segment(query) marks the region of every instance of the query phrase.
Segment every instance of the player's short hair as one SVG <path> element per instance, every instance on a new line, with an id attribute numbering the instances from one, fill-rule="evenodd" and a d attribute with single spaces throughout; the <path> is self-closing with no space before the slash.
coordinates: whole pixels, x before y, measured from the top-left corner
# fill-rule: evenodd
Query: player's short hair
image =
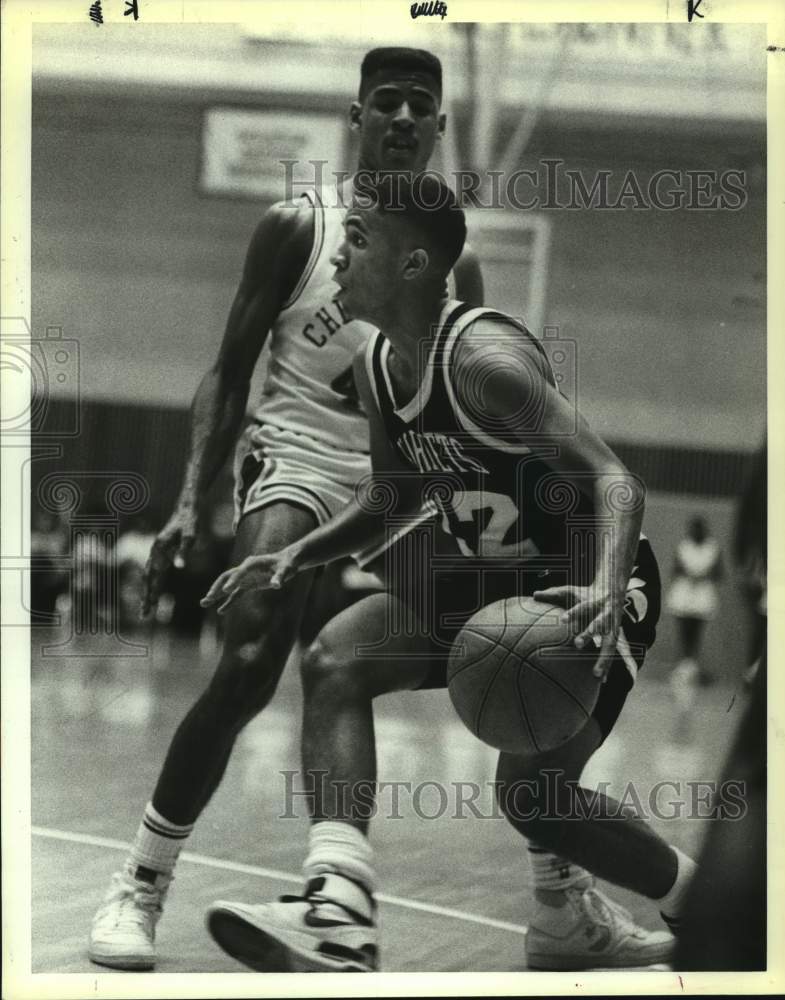
<path id="1" fill-rule="evenodd" d="M 412 77 L 421 81 L 441 102 L 442 90 L 442 68 L 440 60 L 433 54 L 425 50 L 406 47 L 379 47 L 368 52 L 362 61 L 359 94 L 359 101 L 363 101 L 370 90 L 384 82 L 405 77 Z"/>
<path id="2" fill-rule="evenodd" d="M 360 205 L 387 213 L 398 214 L 415 230 L 437 265 L 437 270 L 448 273 L 460 256 L 466 239 L 466 223 L 465 216 L 452 190 L 438 174 L 428 171 L 418 174 L 406 173 L 359 173 L 354 181 Z"/>

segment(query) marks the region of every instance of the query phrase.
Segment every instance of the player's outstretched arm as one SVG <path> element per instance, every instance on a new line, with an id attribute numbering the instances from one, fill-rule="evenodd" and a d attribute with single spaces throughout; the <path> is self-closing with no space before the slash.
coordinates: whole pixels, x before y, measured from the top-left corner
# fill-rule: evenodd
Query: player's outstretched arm
<path id="1" fill-rule="evenodd" d="M 258 555 L 247 558 L 237 566 L 229 569 L 218 576 L 199 603 L 205 608 L 217 605 L 218 614 L 223 614 L 231 603 L 243 592 L 260 589 L 278 589 L 302 569 L 293 558 L 293 554 L 287 548 L 276 553 Z"/>
<path id="2" fill-rule="evenodd" d="M 207 490 L 222 467 L 237 437 L 245 412 L 252 373 L 269 330 L 299 277 L 309 253 L 313 227 L 312 210 L 307 206 L 280 203 L 272 207 L 264 216 L 251 239 L 238 289 L 231 307 L 222 341 L 215 362 L 201 380 L 192 402 L 190 447 L 183 482 L 175 511 L 154 542 L 146 570 L 146 582 L 142 613 L 147 615 L 157 602 L 166 572 L 174 561 L 182 560 L 196 535 L 201 502 Z"/>
<path id="3" fill-rule="evenodd" d="M 576 630 L 575 644 L 580 647 L 600 636 L 600 655 L 593 670 L 599 677 L 607 675 L 621 624 L 627 585 L 631 575 L 643 517 L 645 490 L 641 481 L 632 474 L 547 378 L 547 363 L 535 344 L 525 338 L 503 337 L 504 351 L 488 350 L 489 344 L 498 343 L 502 323 L 480 320 L 457 342 L 454 358 L 454 381 L 457 399 L 475 423 L 483 424 L 494 437 L 506 440 L 519 455 L 526 448 L 542 452 L 545 462 L 593 499 L 597 516 L 613 526 L 611 532 L 603 534 L 595 578 L 590 586 L 558 587 L 536 592 L 534 597 L 565 607 L 564 619 Z"/>
<path id="4" fill-rule="evenodd" d="M 217 605 L 220 614 L 243 592 L 256 589 L 279 588 L 299 572 L 357 552 L 384 541 L 391 511 L 396 514 L 396 527 L 409 513 L 414 520 L 421 511 L 421 479 L 406 469 L 395 454 L 385 432 L 383 422 L 368 382 L 363 351 L 356 356 L 354 366 L 355 380 L 363 407 L 369 419 L 372 474 L 358 485 L 355 497 L 346 507 L 329 521 L 277 553 L 249 557 L 236 567 L 230 569 L 219 576 L 201 602 L 204 607 Z M 383 496 L 383 503 L 375 502 Z"/>

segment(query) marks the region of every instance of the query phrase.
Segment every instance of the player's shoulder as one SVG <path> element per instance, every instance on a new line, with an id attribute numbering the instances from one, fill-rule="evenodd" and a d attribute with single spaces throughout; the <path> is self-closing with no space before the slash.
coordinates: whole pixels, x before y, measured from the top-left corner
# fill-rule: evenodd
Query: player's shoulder
<path id="1" fill-rule="evenodd" d="M 267 210 L 260 221 L 260 225 L 277 232 L 281 238 L 293 238 L 308 235 L 313 231 L 314 205 L 309 199 L 303 197 L 297 199 L 281 200 L 272 204 Z"/>
<path id="2" fill-rule="evenodd" d="M 469 319 L 455 341 L 453 351 L 453 361 L 454 365 L 479 364 L 485 366 L 494 358 L 503 358 L 512 362 L 516 360 L 525 361 L 528 357 L 537 358 L 538 368 L 542 355 L 542 349 L 525 325 L 523 321 L 488 307 Z"/>
<path id="3" fill-rule="evenodd" d="M 464 405 L 475 399 L 479 386 L 490 411 L 500 407 L 503 411 L 518 405 L 522 395 L 540 394 L 538 386 L 551 381 L 548 363 L 541 346 L 521 321 L 505 314 L 489 309 L 470 321 L 455 340 L 450 363 L 452 386 L 459 404 Z"/>
<path id="4" fill-rule="evenodd" d="M 301 199 L 275 202 L 266 210 L 257 224 L 250 240 L 245 271 L 247 278 L 255 282 L 264 281 L 270 272 L 297 274 L 303 269 L 310 253 L 314 235 L 314 211 L 312 203 L 305 198 Z"/>

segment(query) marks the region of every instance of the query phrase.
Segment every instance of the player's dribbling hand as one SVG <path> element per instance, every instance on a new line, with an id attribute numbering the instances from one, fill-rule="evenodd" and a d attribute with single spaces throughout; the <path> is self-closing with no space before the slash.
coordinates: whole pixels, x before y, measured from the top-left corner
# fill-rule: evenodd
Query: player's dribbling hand
<path id="1" fill-rule="evenodd" d="M 157 606 L 167 573 L 172 565 L 183 567 L 186 556 L 196 537 L 198 522 L 198 515 L 195 506 L 182 504 L 176 510 L 154 541 L 145 569 L 144 580 L 144 592 L 142 602 L 141 614 L 144 618 Z"/>
<path id="2" fill-rule="evenodd" d="M 623 606 L 606 591 L 600 592 L 590 586 L 561 586 L 534 592 L 533 596 L 535 600 L 553 604 L 565 609 L 561 618 L 575 633 L 574 643 L 577 648 L 585 648 L 592 642 L 599 648 L 599 654 L 593 668 L 593 674 L 605 681 L 615 653 L 621 622 Z"/>
<path id="3" fill-rule="evenodd" d="M 217 612 L 222 615 L 231 603 L 243 592 L 258 589 L 279 589 L 298 571 L 293 556 L 293 550 L 284 549 L 276 553 L 248 557 L 237 566 L 225 571 L 215 580 L 207 594 L 200 602 L 202 608 L 218 605 Z"/>

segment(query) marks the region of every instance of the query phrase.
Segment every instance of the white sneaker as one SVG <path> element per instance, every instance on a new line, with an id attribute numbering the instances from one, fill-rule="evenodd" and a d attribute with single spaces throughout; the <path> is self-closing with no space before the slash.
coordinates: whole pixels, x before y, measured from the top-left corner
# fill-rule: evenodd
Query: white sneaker
<path id="1" fill-rule="evenodd" d="M 154 884 L 134 877 L 132 868 L 128 866 L 113 875 L 109 891 L 94 917 L 90 934 L 88 956 L 92 962 L 114 968 L 139 971 L 153 969 L 156 961 L 155 940 L 155 928 L 160 917 L 171 876 L 158 875 Z"/>
<path id="2" fill-rule="evenodd" d="M 631 968 L 671 962 L 676 940 L 668 931 L 648 931 L 635 924 L 629 912 L 593 887 L 586 889 L 568 889 L 563 892 L 564 902 L 561 906 L 550 906 L 542 902 L 538 903 L 526 937 L 526 955 L 529 968 L 535 969 L 573 971 L 601 968 Z"/>
<path id="3" fill-rule="evenodd" d="M 310 880 L 303 896 L 285 895 L 276 902 L 258 905 L 218 901 L 209 908 L 206 920 L 209 932 L 222 949 L 234 958 L 258 972 L 369 972 L 378 970 L 378 933 L 375 922 L 375 904 L 367 892 L 364 908 L 371 913 L 370 919 L 357 909 L 322 894 L 329 875 Z"/>

